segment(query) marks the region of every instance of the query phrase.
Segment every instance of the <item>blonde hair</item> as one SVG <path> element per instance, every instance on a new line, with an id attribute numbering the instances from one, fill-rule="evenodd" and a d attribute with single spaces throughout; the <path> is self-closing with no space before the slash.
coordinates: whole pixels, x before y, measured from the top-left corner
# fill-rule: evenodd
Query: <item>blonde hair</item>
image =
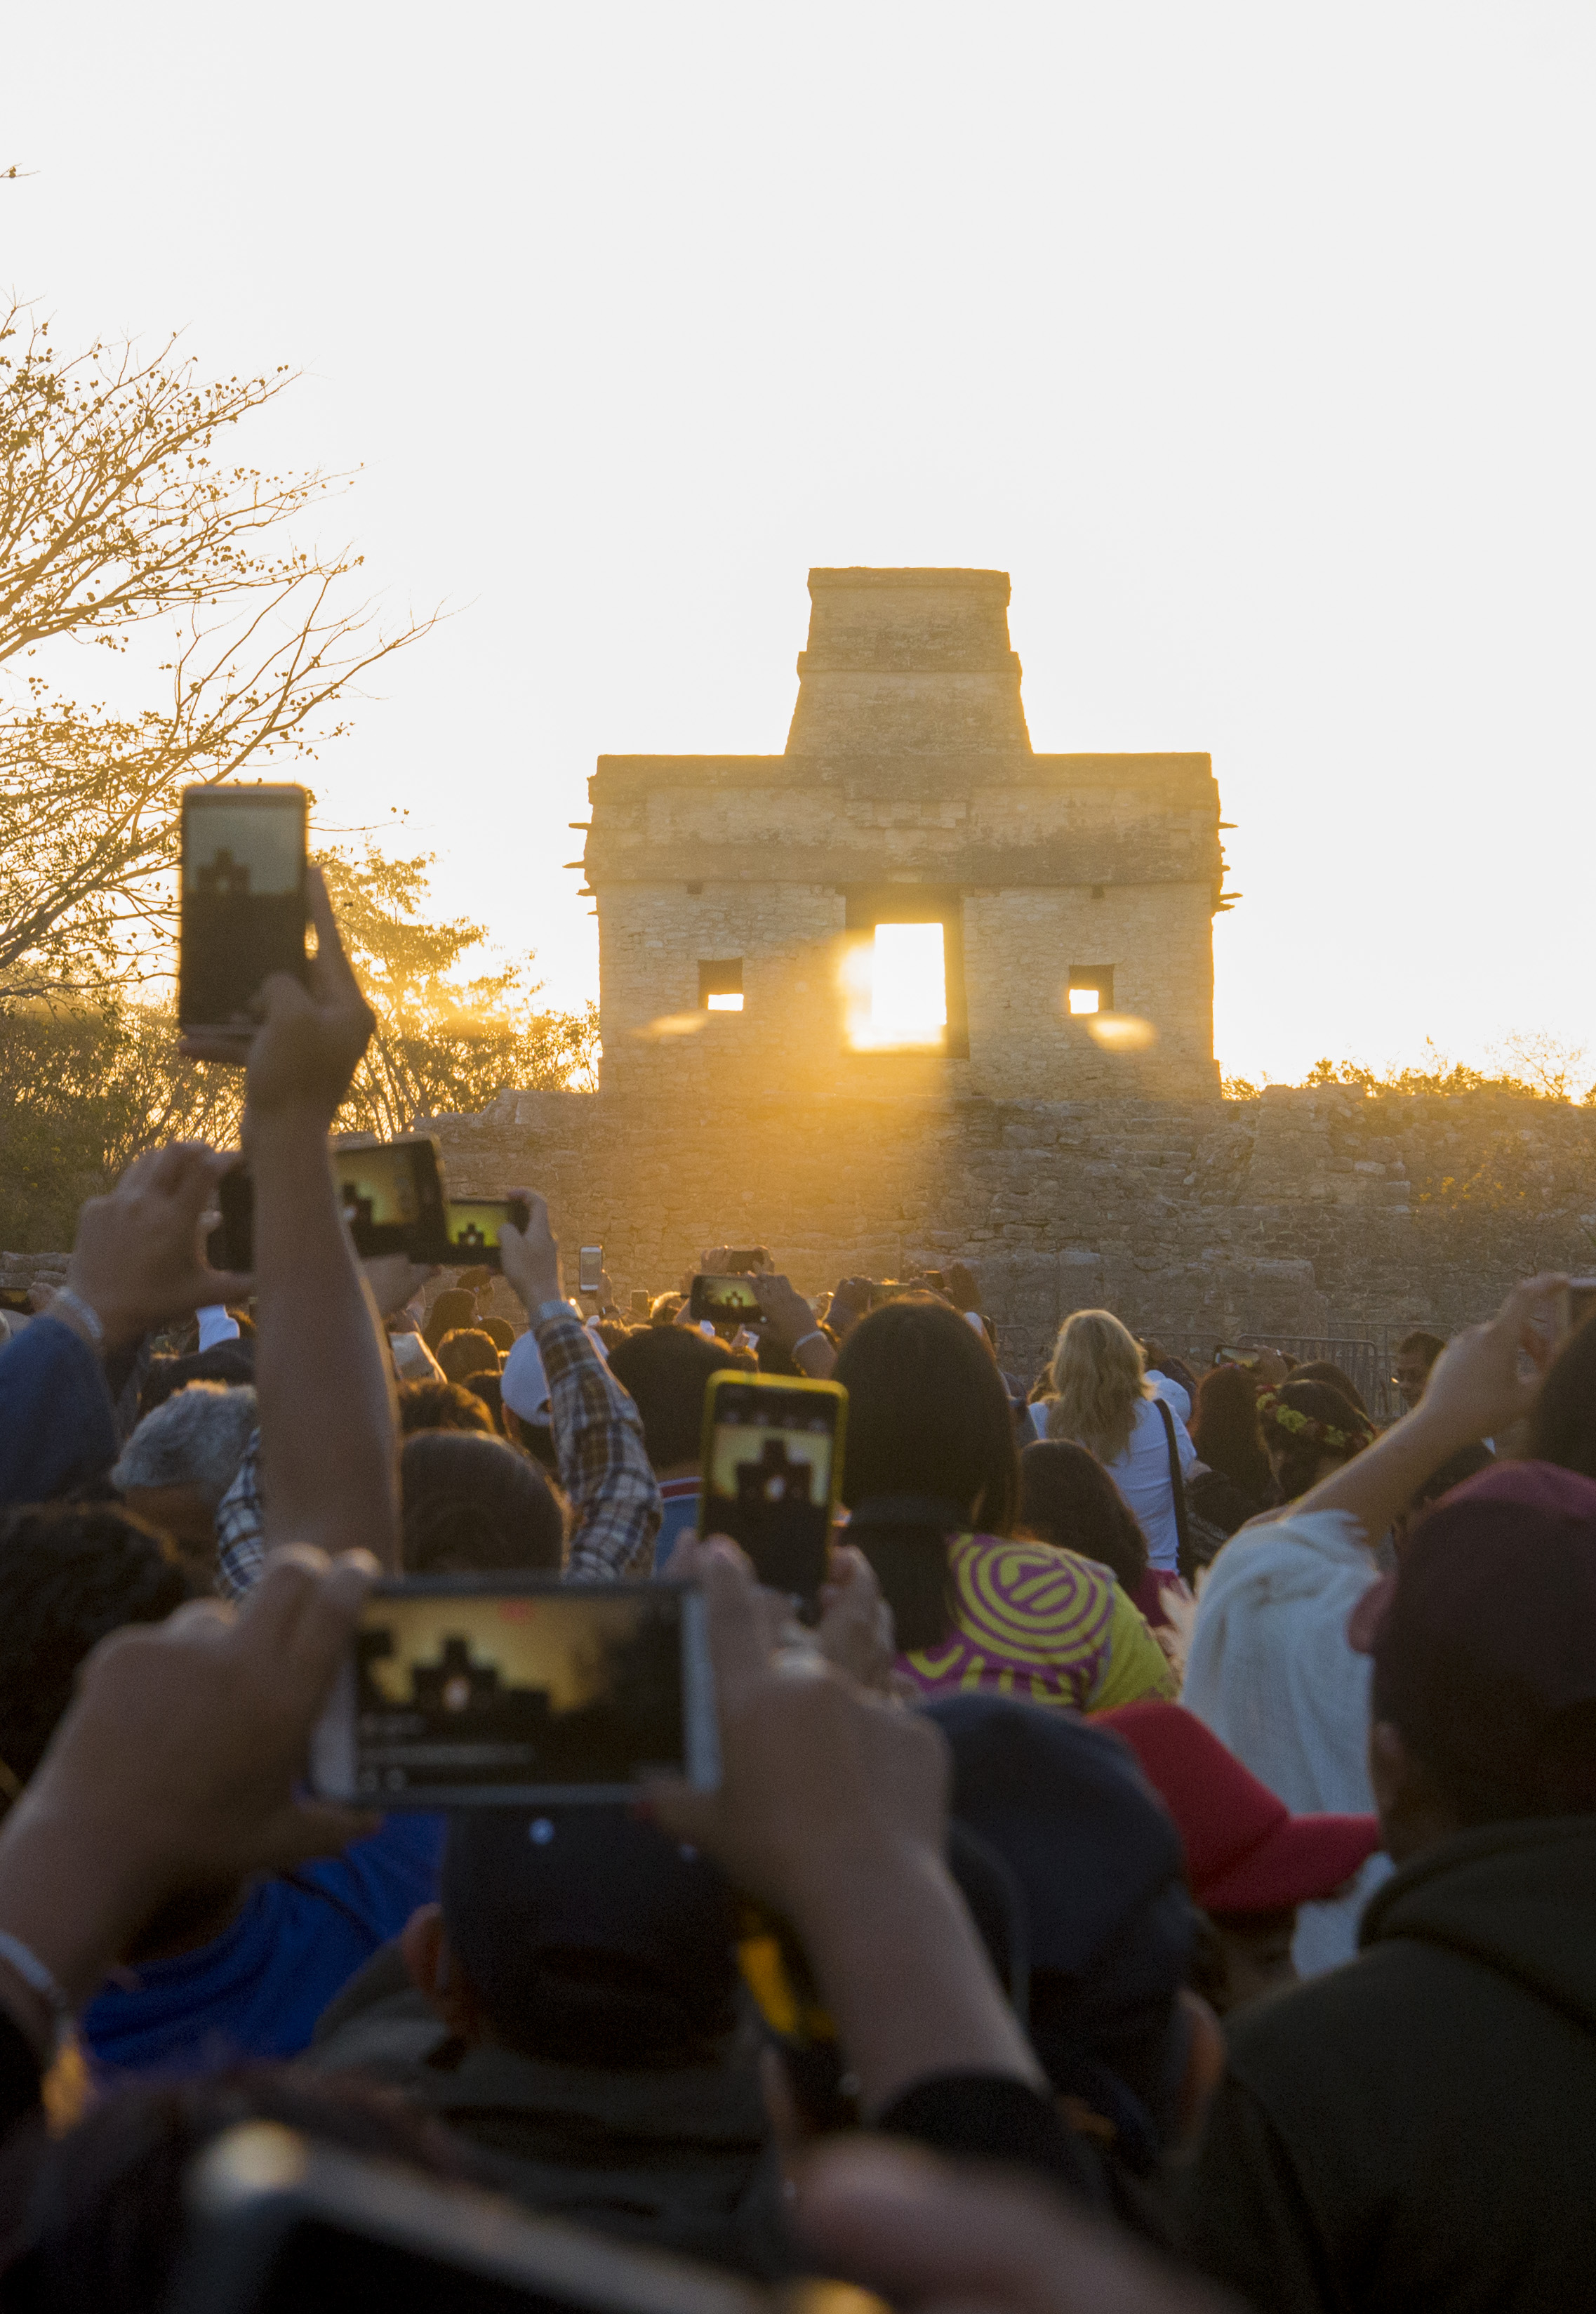
<path id="1" fill-rule="evenodd" d="M 1142 1349 L 1124 1324 L 1108 1311 L 1077 1311 L 1067 1319 L 1057 1339 L 1050 1371 L 1054 1393 L 1046 1423 L 1049 1438 L 1078 1441 L 1105 1464 L 1113 1462 L 1128 1449 L 1138 1405 L 1151 1393 L 1145 1378 Z"/>

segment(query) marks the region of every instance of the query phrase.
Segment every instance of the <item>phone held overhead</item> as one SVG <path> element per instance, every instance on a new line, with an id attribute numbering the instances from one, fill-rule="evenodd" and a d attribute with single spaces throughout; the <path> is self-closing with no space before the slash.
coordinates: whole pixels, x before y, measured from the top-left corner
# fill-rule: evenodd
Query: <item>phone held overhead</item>
<path id="1" fill-rule="evenodd" d="M 690 1294 L 690 1317 L 693 1323 L 731 1328 L 745 1325 L 757 1326 L 762 1319 L 762 1305 L 751 1275 L 745 1273 L 708 1274 L 701 1272 L 693 1276 Z"/>
<path id="2" fill-rule="evenodd" d="M 848 1393 L 831 1382 L 728 1372 L 711 1375 L 706 1391 L 699 1533 L 727 1535 L 745 1550 L 762 1584 L 814 1606 L 826 1577 L 830 1533 L 842 1471 Z"/>
<path id="3" fill-rule="evenodd" d="M 451 1200 L 446 1193 L 441 1150 L 432 1137 L 418 1134 L 384 1144 L 333 1149 L 331 1155 L 338 1193 L 357 1252 L 364 1259 L 399 1253 L 421 1265 L 458 1266 L 465 1263 L 497 1272 L 502 1267 L 497 1232 L 507 1223 L 525 1230 L 530 1214 L 525 1200 L 517 1198 Z M 222 1222 L 209 1242 L 212 1261 L 238 1273 L 253 1269 L 253 1189 L 247 1166 L 241 1162 L 221 1178 L 216 1197 Z"/>
<path id="4" fill-rule="evenodd" d="M 312 1746 L 311 1783 L 320 1797 L 399 1809 L 633 1799 L 647 1777 L 669 1772 L 702 1789 L 719 1784 L 719 1753 L 703 1594 L 696 1585 L 662 1581 L 578 1585 L 551 1577 L 451 1576 L 391 1579 L 375 1585 Z"/>
<path id="5" fill-rule="evenodd" d="M 603 1245 L 585 1245 L 579 1248 L 578 1292 L 585 1297 L 597 1297 L 603 1293 L 604 1276 Z"/>
<path id="6" fill-rule="evenodd" d="M 258 1022 L 258 995 L 265 980 L 277 972 L 305 975 L 307 791 L 295 785 L 191 787 L 183 791 L 181 818 L 179 1015 L 181 1029 L 251 1032 Z"/>

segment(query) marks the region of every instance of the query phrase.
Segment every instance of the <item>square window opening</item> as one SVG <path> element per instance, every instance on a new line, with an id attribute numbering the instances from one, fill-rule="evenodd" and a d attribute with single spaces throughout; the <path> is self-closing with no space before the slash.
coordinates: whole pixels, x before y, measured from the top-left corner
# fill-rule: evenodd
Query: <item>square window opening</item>
<path id="1" fill-rule="evenodd" d="M 1114 972 L 1111 967 L 1072 967 L 1069 974 L 1066 995 L 1066 1009 L 1071 1017 L 1080 1018 L 1114 1011 Z"/>
<path id="2" fill-rule="evenodd" d="M 712 1011 L 742 1012 L 744 1009 L 743 958 L 701 960 L 699 966 L 699 994 L 701 1008 Z"/>

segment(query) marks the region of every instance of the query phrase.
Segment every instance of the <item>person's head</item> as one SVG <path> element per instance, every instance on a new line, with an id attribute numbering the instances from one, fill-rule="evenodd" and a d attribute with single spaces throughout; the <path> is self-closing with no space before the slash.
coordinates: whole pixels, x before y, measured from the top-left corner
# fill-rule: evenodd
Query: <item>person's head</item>
<path id="1" fill-rule="evenodd" d="M 452 2032 L 470 2044 L 488 2043 L 555 2062 L 625 2070 L 700 2065 L 715 2055 L 736 2020 L 736 1921 L 730 1889 L 717 1866 L 620 1808 L 577 1806 L 536 1811 L 463 1810 L 452 1818 L 440 1877 L 440 1903 L 414 1916 L 404 1936 L 405 1958 L 414 1982 L 437 2007 Z"/>
<path id="2" fill-rule="evenodd" d="M 418 1432 L 406 1438 L 401 1455 L 402 1564 L 407 1574 L 558 1571 L 564 1554 L 564 1518 L 561 1506 L 542 1469 L 502 1439 L 456 1429 Z"/>
<path id="3" fill-rule="evenodd" d="M 1123 1589 L 1133 1594 L 1147 1571 L 1148 1550 L 1145 1534 L 1112 1478 L 1088 1449 L 1069 1441 L 1032 1441 L 1020 1451 L 1019 1529 L 1027 1535 L 1075 1552 L 1109 1568 Z"/>
<path id="4" fill-rule="evenodd" d="M 254 1347 L 252 1340 L 242 1338 L 220 1342 L 203 1351 L 196 1350 L 184 1356 L 154 1356 L 138 1395 L 138 1415 L 141 1421 L 176 1392 L 195 1382 L 209 1382 L 230 1387 L 252 1385 L 254 1374 Z"/>
<path id="5" fill-rule="evenodd" d="M 490 1434 L 494 1426 L 484 1400 L 461 1384 L 436 1379 L 400 1383 L 397 1393 L 401 1434 L 406 1437 L 420 1432 L 455 1431 Z"/>
<path id="6" fill-rule="evenodd" d="M 648 1323 L 653 1329 L 673 1328 L 686 1298 L 679 1293 L 667 1292 L 656 1296 L 651 1303 Z"/>
<path id="7" fill-rule="evenodd" d="M 688 1476 L 700 1468 L 705 1393 L 710 1376 L 745 1360 L 733 1360 L 724 1346 L 686 1329 L 649 1328 L 636 1329 L 616 1346 L 610 1357 L 611 1373 L 631 1397 L 641 1418 L 649 1461 L 657 1475 Z"/>
<path id="8" fill-rule="evenodd" d="M 434 1352 L 446 1379 L 455 1383 L 465 1383 L 472 1374 L 484 1372 L 498 1373 L 499 1367 L 499 1353 L 490 1336 L 478 1327 L 453 1329 L 442 1337 Z"/>
<path id="9" fill-rule="evenodd" d="M 490 1315 L 477 1319 L 478 1328 L 488 1335 L 500 1353 L 507 1353 L 512 1348 L 516 1338 L 516 1330 L 509 1321 L 498 1316 Z"/>
<path id="10" fill-rule="evenodd" d="M 1403 1338 L 1393 1351 L 1392 1379 L 1408 1409 L 1415 1407 L 1423 1396 L 1431 1371 L 1445 1347 L 1444 1339 L 1425 1329 L 1414 1329 Z"/>
<path id="11" fill-rule="evenodd" d="M 1118 2128 L 1124 2142 L 1164 2141 L 1173 2133 L 1188 2049 L 1180 1992 L 1195 1932 L 1195 1912 L 1183 1880 L 1180 1842 L 1175 1827 L 1119 1742 L 1071 1715 L 999 1695 L 970 1694 L 934 1701 L 926 1708 L 948 1740 L 953 1755 L 952 1814 L 1001 1858 L 1019 1884 L 1028 1927 L 1031 2041 L 1055 2092 L 1077 2097 Z"/>
<path id="12" fill-rule="evenodd" d="M 1073 1440 L 1086 1446 L 1106 1464 L 1117 1459 L 1128 1447 L 1138 1406 L 1148 1394 L 1142 1350 L 1127 1329 L 1109 1311 L 1076 1311 L 1065 1321 L 1058 1337 L 1051 1365 L 1055 1401 L 1048 1418 L 1049 1436 Z"/>
<path id="13" fill-rule="evenodd" d="M 109 1475 L 130 1511 L 170 1533 L 203 1583 L 215 1577 L 215 1510 L 234 1479 L 258 1419 L 254 1388 L 208 1382 L 191 1383 L 170 1396 L 137 1424 Z"/>
<path id="14" fill-rule="evenodd" d="M 1292 1979 L 1292 1942 L 1299 1904 L 1332 1897 L 1379 1847 L 1380 1832 L 1373 1815 L 1292 1815 L 1195 1715 L 1172 1703 L 1149 1700 L 1109 1709 L 1093 1720 L 1127 1743 L 1181 1833 L 1188 1886 L 1216 1932 L 1202 1990 L 1223 2013 Z"/>
<path id="15" fill-rule="evenodd" d="M 6 2237 L 0 2251 L 0 2302 L 44 2313 L 163 2314 L 190 2224 L 189 2178 L 193 2161 L 227 2131 L 250 2122 L 267 2122 L 355 2154 L 406 2166 L 444 2184 L 491 2184 L 489 2170 L 463 2141 L 400 2093 L 354 2076 L 317 2078 L 295 2066 L 260 2065 L 181 2080 L 130 2080 L 108 2089 L 74 2126 L 57 2134 L 30 2128 L 13 2133 L 0 2156 L 0 2218 Z"/>
<path id="16" fill-rule="evenodd" d="M 55 1504 L 13 1509 L 0 1517 L 0 1806 L 10 1802 L 33 1774 L 71 1698 L 79 1666 L 101 1638 L 128 1623 L 159 1623 L 194 1594 L 175 1547 L 167 1536 L 119 1506 Z"/>
<path id="17" fill-rule="evenodd" d="M 424 1338 L 434 1354 L 446 1333 L 460 1328 L 473 1328 L 477 1321 L 476 1294 L 457 1286 L 441 1291 L 434 1302 L 423 1330 Z"/>
<path id="18" fill-rule="evenodd" d="M 1387 1847 L 1398 1862 L 1454 1832 L 1486 1824 L 1596 1813 L 1596 1480 L 1543 1462 L 1503 1462 L 1457 1487 L 1413 1529 L 1395 1573 L 1372 1588 L 1355 1612 L 1350 1636 L 1373 1657 L 1370 1765 Z"/>
<path id="19" fill-rule="evenodd" d="M 989 1345 L 943 1300 L 912 1294 L 874 1309 L 847 1333 L 833 1376 L 850 1394 L 842 1495 L 852 1515 L 848 1536 L 870 1561 L 895 1617 L 900 1649 L 912 1652 L 945 1638 L 951 1618 L 947 1536 L 974 1526 L 997 1536 L 1011 1533 L 1018 1498 L 1018 1473 L 1012 1409 Z"/>
<path id="20" fill-rule="evenodd" d="M 1339 1391 L 1321 1382 L 1300 1382 L 1294 1374 L 1288 1382 L 1258 1396 L 1257 1409 L 1262 1437 L 1281 1501 L 1294 1501 L 1372 1443 L 1372 1426 Z"/>
<path id="21" fill-rule="evenodd" d="M 1221 1365 L 1206 1371 L 1198 1384 L 1190 1434 L 1198 1459 L 1262 1505 L 1269 1494 L 1273 1477 L 1257 1420 L 1257 1388 L 1249 1372 L 1238 1365 Z"/>
<path id="22" fill-rule="evenodd" d="M 1292 1380 L 1298 1382 L 1318 1382 L 1338 1391 L 1357 1411 L 1367 1418 L 1369 1410 L 1361 1392 L 1342 1368 L 1328 1359 L 1301 1362 L 1292 1369 Z"/>

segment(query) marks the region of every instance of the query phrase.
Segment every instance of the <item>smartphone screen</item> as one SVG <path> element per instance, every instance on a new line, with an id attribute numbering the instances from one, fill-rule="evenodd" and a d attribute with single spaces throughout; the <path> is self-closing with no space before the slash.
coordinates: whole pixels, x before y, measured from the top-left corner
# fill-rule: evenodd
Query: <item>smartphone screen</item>
<path id="1" fill-rule="evenodd" d="M 746 1551 L 763 1585 L 813 1603 L 825 1579 L 829 1532 L 840 1478 L 847 1392 L 838 1384 L 724 1373 L 711 1375 L 707 1392 L 699 1533 L 726 1533 Z"/>
<path id="2" fill-rule="evenodd" d="M 597 1296 L 603 1289 L 604 1259 L 602 1245 L 582 1246 L 579 1250 L 579 1293 L 588 1296 Z"/>
<path id="3" fill-rule="evenodd" d="M 450 1198 L 447 1202 L 445 1225 L 446 1248 L 439 1259 L 448 1265 L 478 1265 L 498 1272 L 502 1267 L 498 1232 L 507 1223 L 524 1231 L 531 1216 L 524 1200 L 506 1198 Z"/>
<path id="4" fill-rule="evenodd" d="M 644 1775 L 663 1771 L 710 1789 L 719 1779 L 702 1595 L 693 1585 L 655 1582 L 570 1585 L 555 1578 L 466 1576 L 388 1580 L 373 1586 L 339 1684 L 312 1742 L 312 1783 L 321 1796 L 392 1809 L 632 1798 Z"/>
<path id="5" fill-rule="evenodd" d="M 717 1327 L 759 1323 L 763 1313 L 757 1292 L 748 1275 L 711 1275 L 701 1272 L 692 1278 L 690 1300 L 690 1315 L 693 1323 L 708 1322 Z"/>
<path id="6" fill-rule="evenodd" d="M 393 1143 L 332 1152 L 331 1160 L 340 1207 L 349 1223 L 356 1251 L 364 1259 L 399 1251 L 421 1263 L 441 1262 L 447 1252 L 443 1229 L 444 1200 L 437 1145 L 429 1136 L 411 1136 Z M 247 1274 L 254 1268 L 252 1180 L 242 1163 L 222 1177 L 216 1196 L 222 1223 L 207 1242 L 212 1265 Z"/>
<path id="7" fill-rule="evenodd" d="M 188 788 L 182 798 L 179 986 L 179 1020 L 182 1027 L 251 1029 L 256 1024 L 251 1006 L 264 979 L 280 970 L 303 977 L 305 970 L 306 790 L 296 786 Z"/>

